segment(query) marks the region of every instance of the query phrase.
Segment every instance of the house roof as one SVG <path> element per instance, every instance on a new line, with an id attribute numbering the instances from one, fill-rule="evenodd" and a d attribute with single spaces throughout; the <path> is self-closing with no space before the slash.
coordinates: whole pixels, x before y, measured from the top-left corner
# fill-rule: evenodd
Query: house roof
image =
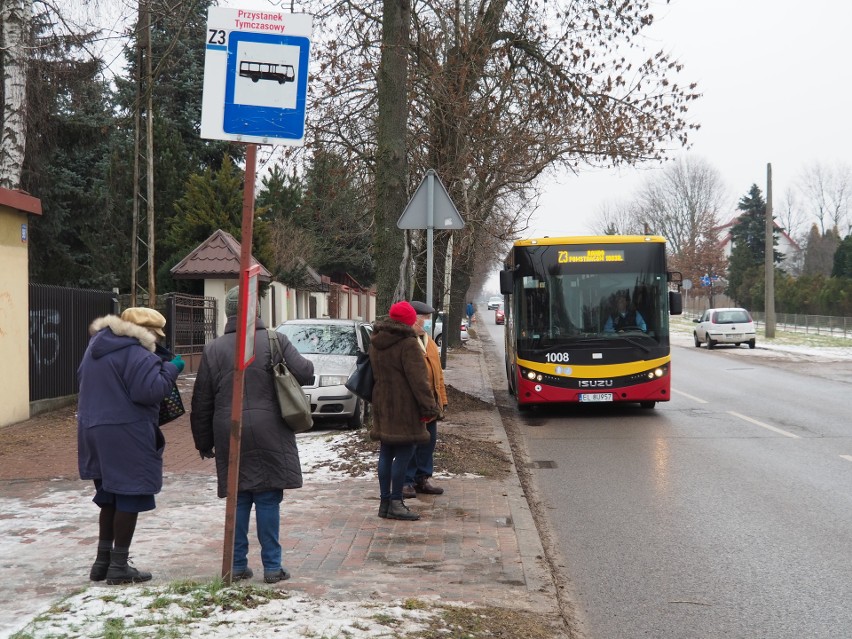
<path id="1" fill-rule="evenodd" d="M 732 232 L 734 226 L 745 213 L 745 212 L 733 216 L 728 223 L 720 226 L 715 229 L 722 237 L 720 244 L 724 245 L 731 241 L 732 241 Z M 795 250 L 800 248 L 797 242 L 787 233 L 786 229 L 773 219 L 773 226 L 786 240 Z"/>
<path id="2" fill-rule="evenodd" d="M 23 212 L 38 215 L 42 215 L 42 207 L 40 199 L 34 197 L 23 191 L 4 188 L 0 186 L 0 206 L 4 206 L 16 209 Z"/>
<path id="3" fill-rule="evenodd" d="M 206 240 L 196 248 L 170 270 L 172 276 L 176 279 L 239 279 L 240 270 L 241 244 L 231 234 L 219 229 Z M 250 265 L 260 265 L 260 271 L 258 277 L 260 281 L 269 281 L 272 274 L 252 256 L 250 260 Z"/>

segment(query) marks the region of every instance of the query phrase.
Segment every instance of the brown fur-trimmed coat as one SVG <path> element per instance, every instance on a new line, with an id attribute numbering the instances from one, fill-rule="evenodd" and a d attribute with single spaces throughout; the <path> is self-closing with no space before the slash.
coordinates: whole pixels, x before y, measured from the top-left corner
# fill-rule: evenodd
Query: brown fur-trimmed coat
<path id="1" fill-rule="evenodd" d="M 430 437 L 422 418 L 435 419 L 439 412 L 433 390 L 430 386 L 426 362 L 412 327 L 393 320 L 375 322 L 370 348 L 370 359 L 375 382 L 373 393 L 371 439 L 390 444 L 427 443 Z"/>

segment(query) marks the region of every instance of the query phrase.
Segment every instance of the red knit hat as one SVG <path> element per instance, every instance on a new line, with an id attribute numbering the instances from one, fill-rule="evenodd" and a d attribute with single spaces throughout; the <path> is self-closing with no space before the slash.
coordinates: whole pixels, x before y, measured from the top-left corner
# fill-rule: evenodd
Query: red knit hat
<path id="1" fill-rule="evenodd" d="M 392 305 L 389 310 L 389 317 L 393 320 L 395 320 L 410 326 L 415 324 L 417 317 L 416 311 L 408 301 L 401 301 Z"/>

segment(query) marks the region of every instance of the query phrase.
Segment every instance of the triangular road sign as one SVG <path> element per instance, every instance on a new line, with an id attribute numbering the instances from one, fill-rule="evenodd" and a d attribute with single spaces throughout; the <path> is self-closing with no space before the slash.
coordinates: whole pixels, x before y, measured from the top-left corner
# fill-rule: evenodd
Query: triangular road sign
<path id="1" fill-rule="evenodd" d="M 464 222 L 451 199 L 446 189 L 434 170 L 429 169 L 424 178 L 407 205 L 397 223 L 399 229 L 425 229 L 432 228 L 440 230 L 460 229 L 464 227 Z M 429 200 L 430 181 L 432 185 L 432 213 L 430 221 Z"/>

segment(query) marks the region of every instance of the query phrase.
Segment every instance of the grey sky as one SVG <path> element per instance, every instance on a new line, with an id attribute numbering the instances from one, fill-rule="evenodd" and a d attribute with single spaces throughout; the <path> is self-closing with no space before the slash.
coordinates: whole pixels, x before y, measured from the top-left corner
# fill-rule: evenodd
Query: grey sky
<path id="1" fill-rule="evenodd" d="M 765 192 L 767 162 L 772 164 L 774 202 L 778 205 L 786 189 L 794 185 L 805 166 L 817 161 L 829 166 L 852 160 L 852 72 L 852 4 L 836 0 L 673 0 L 668 6 L 659 1 L 649 47 L 669 51 L 686 66 L 680 77 L 686 81 L 697 81 L 703 97 L 691 106 L 689 120 L 702 124 L 700 130 L 690 135 L 693 146 L 689 153 L 701 156 L 719 171 L 728 188 L 731 202 L 731 218 L 736 202 L 754 182 Z M 598 170 L 574 176 L 566 173 L 547 181 L 546 194 L 526 236 L 588 234 L 602 204 L 630 199 L 632 193 L 659 165 L 648 165 L 640 169 Z"/>

